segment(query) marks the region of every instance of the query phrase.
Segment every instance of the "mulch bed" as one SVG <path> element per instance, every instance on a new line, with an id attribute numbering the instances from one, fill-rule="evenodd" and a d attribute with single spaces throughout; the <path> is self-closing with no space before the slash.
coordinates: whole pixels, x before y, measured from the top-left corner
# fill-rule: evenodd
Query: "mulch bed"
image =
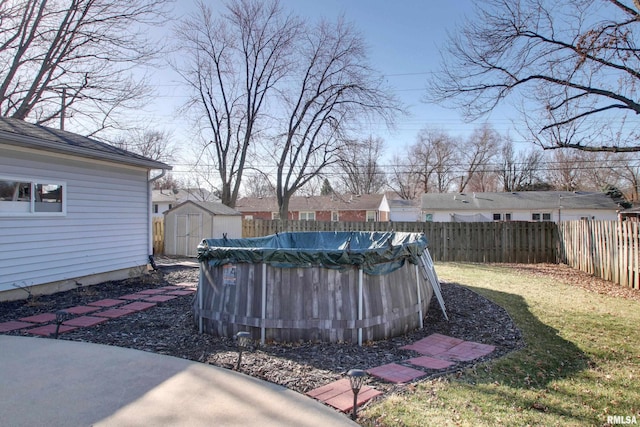
<path id="1" fill-rule="evenodd" d="M 451 283 L 442 283 L 442 291 L 450 321 L 445 321 L 435 298 L 431 302 L 423 329 L 392 339 L 365 344 L 361 347 L 348 343 L 329 344 L 325 343 L 272 343 L 243 354 L 241 370 L 246 374 L 275 383 L 303 393 L 343 377 L 346 371 L 353 368 L 367 369 L 393 362 L 400 363 L 419 354 L 399 348 L 435 333 L 496 346 L 495 351 L 481 359 L 458 363 L 447 370 L 425 370 L 428 378 L 459 370 L 484 360 L 500 357 L 523 346 L 524 342 L 520 332 L 504 309 L 465 287 Z M 193 296 L 185 296 L 164 302 L 151 309 L 107 321 L 92 327 L 80 328 L 60 335 L 60 339 L 89 342 L 130 348 L 178 357 L 231 369 L 235 367 L 238 353 L 233 339 L 199 334 L 192 315 Z M 70 291 L 18 301 L 0 303 L 0 322 L 8 321 L 70 307 L 108 298 L 114 298 L 141 290 L 186 282 L 197 282 L 198 269 L 181 266 L 167 267 L 144 277 L 78 288 Z M 386 393 L 400 390 L 407 385 L 397 385 L 370 379 L 369 384 Z M 18 330 L 6 333 L 13 335 L 27 335 L 25 331 Z"/>

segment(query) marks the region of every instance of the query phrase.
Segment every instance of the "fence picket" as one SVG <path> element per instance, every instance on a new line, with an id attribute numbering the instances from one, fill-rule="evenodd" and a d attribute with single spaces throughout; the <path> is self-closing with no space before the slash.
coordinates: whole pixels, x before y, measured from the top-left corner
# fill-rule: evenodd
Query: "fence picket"
<path id="1" fill-rule="evenodd" d="M 243 237 L 257 237 L 284 231 L 390 231 L 424 233 L 429 243 L 429 251 L 434 261 L 529 263 L 565 263 L 569 266 L 628 287 L 640 289 L 640 243 L 639 224 L 634 222 L 606 221 L 568 221 L 557 224 L 550 222 L 488 222 L 484 223 L 384 222 L 327 222 L 313 221 L 243 220 Z"/>

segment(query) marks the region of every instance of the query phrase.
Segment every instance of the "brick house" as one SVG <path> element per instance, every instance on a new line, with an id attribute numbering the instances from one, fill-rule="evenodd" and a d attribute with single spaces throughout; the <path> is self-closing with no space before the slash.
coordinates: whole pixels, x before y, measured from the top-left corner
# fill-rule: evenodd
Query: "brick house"
<path id="1" fill-rule="evenodd" d="M 289 206 L 288 220 L 342 221 L 389 221 L 389 204 L 384 194 L 366 194 L 360 195 L 345 194 L 341 195 L 321 196 L 295 196 L 290 199 Z M 276 197 L 254 198 L 240 198 L 234 208 L 242 214 L 243 219 L 261 219 L 270 220 L 279 218 L 277 201 Z"/>

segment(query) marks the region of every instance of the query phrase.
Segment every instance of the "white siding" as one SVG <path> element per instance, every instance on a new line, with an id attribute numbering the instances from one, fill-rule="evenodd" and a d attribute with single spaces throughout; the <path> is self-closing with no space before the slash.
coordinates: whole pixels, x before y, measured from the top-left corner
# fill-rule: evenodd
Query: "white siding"
<path id="1" fill-rule="evenodd" d="M 145 265 L 149 252 L 149 196 L 146 169 L 121 166 L 107 163 L 25 150 L 19 151 L 0 145 L 0 175 L 30 180 L 35 179 L 66 182 L 66 216 L 44 216 L 0 217 L 0 291 L 70 279 Z"/>
<path id="2" fill-rule="evenodd" d="M 205 238 L 223 238 L 225 233 L 226 233 L 227 238 L 242 238 L 242 220 L 240 216 L 215 215 L 211 217 L 213 222 L 211 230 L 212 230 L 211 236 L 205 236 Z"/>
<path id="3" fill-rule="evenodd" d="M 463 218 L 474 219 L 479 222 L 481 216 L 487 221 L 492 221 L 493 213 L 500 213 L 504 216 L 505 213 L 511 213 L 511 221 L 531 221 L 533 213 L 551 213 L 551 221 L 558 222 L 558 220 L 565 221 L 578 220 L 586 217 L 595 220 L 617 220 L 617 212 L 612 210 L 595 209 L 591 210 L 563 209 L 559 212 L 557 208 L 552 210 L 550 209 L 546 210 L 542 209 L 536 210 L 519 211 L 515 210 L 509 211 L 499 210 L 493 211 L 467 210 L 455 212 L 447 212 L 423 210 L 423 216 L 429 213 L 433 214 L 432 222 L 449 222 L 453 221 L 452 217 L 453 213 L 459 215 Z"/>

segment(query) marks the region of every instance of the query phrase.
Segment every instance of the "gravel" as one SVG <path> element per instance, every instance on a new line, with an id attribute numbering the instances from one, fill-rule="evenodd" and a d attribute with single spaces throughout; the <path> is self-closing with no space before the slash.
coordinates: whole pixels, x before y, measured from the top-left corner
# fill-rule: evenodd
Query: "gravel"
<path id="1" fill-rule="evenodd" d="M 347 343 L 332 344 L 322 343 L 274 343 L 243 353 L 241 371 L 252 376 L 278 384 L 303 393 L 343 377 L 346 371 L 353 368 L 368 369 L 392 362 L 401 363 L 419 354 L 399 348 L 435 333 L 496 346 L 495 352 L 470 362 L 458 363 L 447 371 L 423 369 L 429 378 L 460 370 L 475 363 L 500 357 L 525 345 L 520 332 L 504 309 L 465 287 L 452 283 L 442 283 L 442 292 L 450 321 L 445 321 L 435 298 L 431 302 L 423 329 L 387 340 L 366 344 L 361 347 Z M 238 356 L 234 339 L 199 334 L 192 315 L 192 296 L 183 296 L 173 300 L 161 303 L 151 309 L 108 321 L 92 327 L 80 328 L 60 335 L 60 339 L 89 342 L 124 347 L 178 357 L 234 370 Z M 34 297 L 24 301 L 0 302 L 0 323 L 42 313 L 46 313 L 106 298 L 114 298 L 141 290 L 186 282 L 198 283 L 198 268 L 175 265 L 162 267 L 157 271 L 143 277 L 85 287 L 46 296 Z M 408 385 L 396 385 L 372 379 L 368 383 L 385 393 L 403 390 Z M 28 335 L 23 330 L 6 332 L 11 335 Z"/>

